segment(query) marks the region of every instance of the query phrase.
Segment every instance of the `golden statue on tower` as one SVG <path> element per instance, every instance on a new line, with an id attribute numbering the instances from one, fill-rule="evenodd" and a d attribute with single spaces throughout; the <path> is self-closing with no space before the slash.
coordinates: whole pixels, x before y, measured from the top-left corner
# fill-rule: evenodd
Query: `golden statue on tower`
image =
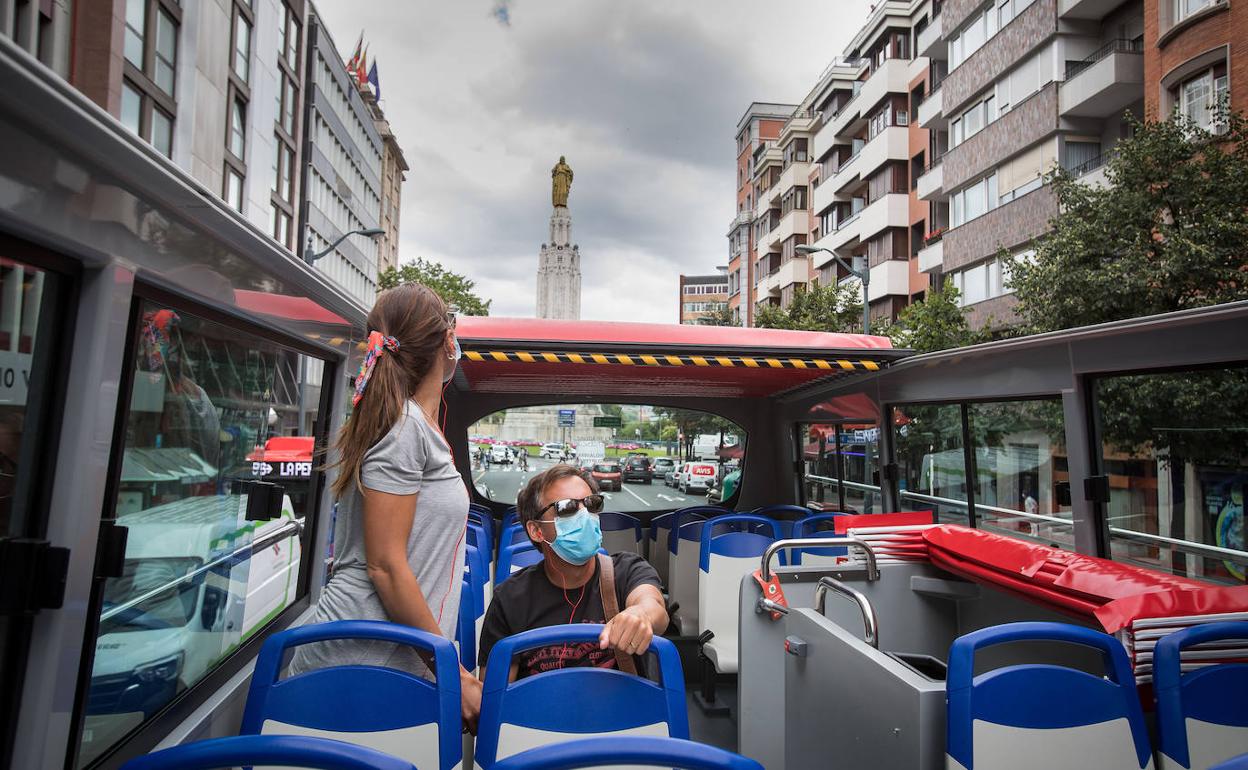
<path id="1" fill-rule="evenodd" d="M 567 207 L 567 203 L 571 185 L 573 180 L 573 172 L 571 168 L 566 162 L 565 157 L 561 156 L 558 163 L 552 169 L 552 202 L 555 207 Z"/>

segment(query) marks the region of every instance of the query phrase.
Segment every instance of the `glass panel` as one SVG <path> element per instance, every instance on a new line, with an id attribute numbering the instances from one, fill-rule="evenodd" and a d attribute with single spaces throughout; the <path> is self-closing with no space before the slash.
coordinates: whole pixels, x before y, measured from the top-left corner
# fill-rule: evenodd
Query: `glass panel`
<path id="1" fill-rule="evenodd" d="M 530 476 L 562 460 L 592 470 L 595 461 L 614 460 L 622 465 L 623 474 L 595 473 L 609 510 L 638 513 L 671 509 L 718 500 L 725 484 L 730 497 L 739 481 L 745 446 L 745 434 L 737 425 L 709 413 L 644 405 L 593 404 L 553 405 L 509 409 L 487 416 L 469 428 L 474 484 L 481 496 L 511 505 Z M 630 468 L 630 456 L 646 458 L 637 468 Z"/>
<path id="2" fill-rule="evenodd" d="M 243 82 L 247 82 L 249 77 L 249 62 L 251 26 L 241 14 L 236 15 L 235 47 L 233 68 L 235 73 Z"/>
<path id="3" fill-rule="evenodd" d="M 293 67 L 298 67 L 298 55 L 300 27 L 294 14 L 287 7 L 286 12 L 286 27 L 285 44 L 286 50 L 285 54 L 287 62 Z"/>
<path id="4" fill-rule="evenodd" d="M 174 95 L 174 82 L 176 58 L 177 34 L 177 27 L 172 18 L 165 11 L 159 10 L 157 19 L 156 54 L 154 63 L 155 71 L 154 79 L 157 85 L 170 95 Z"/>
<path id="5" fill-rule="evenodd" d="M 1248 367 L 1240 366 L 1170 374 L 1148 374 L 1107 377 L 1096 381 L 1096 398 L 1101 429 L 1103 469 L 1110 479 L 1110 502 L 1108 509 L 1112 556 L 1117 560 L 1220 583 L 1243 584 L 1248 566 L 1248 545 L 1245 541 L 1244 515 L 1248 478 Z"/>
<path id="6" fill-rule="evenodd" d="M 905 405 L 894 408 L 893 415 L 896 455 L 898 465 L 900 505 L 902 510 L 917 511 L 934 510 L 939 522 L 967 523 L 967 477 L 962 438 L 961 411 L 959 405 Z"/>
<path id="7" fill-rule="evenodd" d="M 140 135 L 141 119 L 142 97 L 140 93 L 127 82 L 123 81 L 120 116 L 120 120 L 124 126 L 136 135 Z"/>
<path id="8" fill-rule="evenodd" d="M 292 81 L 284 75 L 282 77 L 282 89 L 283 89 L 281 118 L 283 127 L 289 135 L 293 137 L 295 132 L 296 96 L 294 85 Z"/>
<path id="9" fill-rule="evenodd" d="M 227 166 L 225 177 L 225 197 L 226 201 L 232 208 L 241 211 L 243 202 L 243 179 L 232 168 Z"/>
<path id="10" fill-rule="evenodd" d="M 1039 541 L 1049 545 L 1074 550 L 1074 540 L 1069 501 L 1069 475 L 1064 439 L 1064 424 L 1061 401 L 1049 400 L 969 404 L 968 409 L 969 425 L 975 450 L 976 474 L 975 501 L 979 527 Z"/>
<path id="11" fill-rule="evenodd" d="M 236 99 L 232 101 L 230 131 L 230 151 L 240 160 L 245 159 L 245 118 L 246 104 L 240 100 Z"/>
<path id="12" fill-rule="evenodd" d="M 829 424 L 806 424 L 801 427 L 806 440 L 804 452 L 806 482 L 804 503 L 825 510 L 834 510 L 855 513 L 883 513 L 882 499 L 876 476 L 879 468 L 879 430 L 875 423 L 840 425 L 840 450 L 838 459 L 836 426 Z"/>
<path id="13" fill-rule="evenodd" d="M 123 460 L 113 512 L 119 525 L 129 528 L 123 576 L 105 581 L 78 764 L 87 764 L 155 714 L 184 689 L 194 686 L 229 654 L 298 598 L 301 545 L 293 519 L 311 514 L 312 437 L 299 436 L 298 355 L 271 342 L 182 311 L 145 302 L 138 325 Z M 245 481 L 260 477 L 283 486 L 280 518 L 271 521 L 247 522 Z M 315 413 L 319 394 L 305 392 L 304 406 Z M 282 450 L 282 461 L 267 459 L 265 452 Z M 253 551 L 250 544 L 265 536 L 265 547 Z"/>
<path id="14" fill-rule="evenodd" d="M 167 157 L 171 157 L 172 145 L 172 120 L 160 109 L 154 107 L 152 115 L 152 133 L 151 142 L 156 149 Z"/>
<path id="15" fill-rule="evenodd" d="M 144 64 L 144 38 L 146 31 L 146 22 L 147 0 L 127 0 L 126 5 L 124 43 L 124 56 L 134 66 L 142 71 Z"/>

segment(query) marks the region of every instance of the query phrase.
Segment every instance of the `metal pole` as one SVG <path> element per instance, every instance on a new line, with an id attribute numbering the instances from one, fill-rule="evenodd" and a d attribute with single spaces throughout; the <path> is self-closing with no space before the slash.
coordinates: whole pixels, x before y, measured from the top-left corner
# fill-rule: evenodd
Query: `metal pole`
<path id="1" fill-rule="evenodd" d="M 306 416 L 306 389 L 307 367 L 306 368 L 307 357 L 303 354 L 299 354 L 299 381 L 298 404 L 298 425 L 296 435 L 304 435 L 304 427 Z"/>
<path id="2" fill-rule="evenodd" d="M 863 295 L 863 331 L 864 335 L 870 335 L 869 306 L 869 297 L 868 293 L 869 279 L 869 265 L 865 256 L 863 270 L 859 275 L 862 283 Z"/>

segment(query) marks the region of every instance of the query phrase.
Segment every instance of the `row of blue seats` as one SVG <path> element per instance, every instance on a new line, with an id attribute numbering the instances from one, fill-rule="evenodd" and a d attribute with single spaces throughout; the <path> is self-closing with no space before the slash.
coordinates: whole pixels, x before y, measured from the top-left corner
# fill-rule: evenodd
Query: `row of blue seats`
<path id="1" fill-rule="evenodd" d="M 946 766 L 968 770 L 1042 766 L 1147 768 L 1154 759 L 1133 672 L 1123 645 L 1111 635 L 1063 623 L 1027 622 L 981 629 L 954 640 L 948 657 Z M 251 683 L 240 732 L 245 735 L 293 735 L 340 739 L 399 757 L 409 767 L 455 770 L 463 761 L 458 670 L 454 650 L 447 640 L 406 627 L 369 621 L 342 621 L 285 630 L 264 643 Z M 474 760 L 482 769 L 539 766 L 506 763 L 522 753 L 589 736 L 627 735 L 688 741 L 689 733 L 680 658 L 670 641 L 656 636 L 652 648 L 658 662 L 656 682 L 609 669 L 577 668 L 552 671 L 509 683 L 510 661 L 519 652 L 539 647 L 596 640 L 601 626 L 583 624 L 537 629 L 504 639 L 492 651 L 485 684 Z M 1248 750 L 1248 663 L 1222 663 L 1184 672 L 1181 652 L 1194 646 L 1248 640 L 1248 622 L 1221 622 L 1190 627 L 1160 639 L 1154 650 L 1159 767 L 1207 770 Z M 393 669 L 359 666 L 331 667 L 281 679 L 282 660 L 298 645 L 347 638 L 406 644 L 428 654 L 433 663 L 434 681 Z M 1085 646 L 1102 653 L 1104 676 L 1046 663 L 1013 665 L 976 674 L 977 656 L 989 647 L 1020 642 L 1058 642 Z M 131 762 L 127 770 L 214 765 L 154 764 L 151 756 Z M 233 764 L 290 764 L 272 754 Z M 533 761 L 558 751 L 547 748 L 533 755 Z M 623 764 L 623 755 L 617 752 L 610 764 Z M 697 750 L 721 757 L 707 746 Z"/>

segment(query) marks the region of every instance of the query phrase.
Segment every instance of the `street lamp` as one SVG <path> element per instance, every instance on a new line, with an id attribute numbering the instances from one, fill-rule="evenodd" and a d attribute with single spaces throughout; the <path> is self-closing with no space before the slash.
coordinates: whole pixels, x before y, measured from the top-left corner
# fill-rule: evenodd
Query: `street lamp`
<path id="1" fill-rule="evenodd" d="M 820 252 L 825 252 L 832 256 L 835 262 L 861 281 L 863 292 L 863 335 L 870 334 L 868 287 L 869 283 L 869 267 L 863 257 L 853 257 L 856 264 L 861 258 L 863 262 L 861 269 L 857 269 L 827 248 L 805 245 L 797 245 L 796 252 L 803 254 L 812 254 Z"/>
<path id="2" fill-rule="evenodd" d="M 319 252 L 313 252 L 312 247 L 312 237 L 310 232 L 308 235 L 308 239 L 304 254 L 304 261 L 310 264 L 329 254 L 341 243 L 350 236 L 355 235 L 361 235 L 375 239 L 385 234 L 385 230 L 380 228 L 369 228 L 350 231 L 342 235 L 325 249 Z"/>

